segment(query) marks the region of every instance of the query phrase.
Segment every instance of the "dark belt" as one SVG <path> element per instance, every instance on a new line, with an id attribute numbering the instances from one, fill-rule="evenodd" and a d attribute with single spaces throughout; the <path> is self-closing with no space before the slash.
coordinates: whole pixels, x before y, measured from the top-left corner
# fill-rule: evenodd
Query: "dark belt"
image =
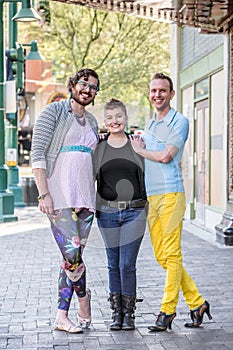
<path id="1" fill-rule="evenodd" d="M 136 208 L 145 207 L 146 203 L 147 205 L 147 200 L 137 199 L 138 200 L 126 201 L 109 201 L 101 200 L 99 204 L 102 205 L 107 206 L 113 208 L 115 208 L 119 210 L 123 210 L 131 208 Z"/>

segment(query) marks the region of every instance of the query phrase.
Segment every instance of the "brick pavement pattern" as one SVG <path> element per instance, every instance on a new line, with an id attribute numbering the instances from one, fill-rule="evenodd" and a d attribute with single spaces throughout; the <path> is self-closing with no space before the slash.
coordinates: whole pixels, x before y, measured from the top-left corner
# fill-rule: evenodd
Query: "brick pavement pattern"
<path id="1" fill-rule="evenodd" d="M 184 322 L 189 318 L 189 312 L 181 293 L 177 311 L 177 316 L 172 325 L 172 330 L 159 333 L 149 333 L 147 326 L 154 323 L 155 316 L 159 311 L 165 278 L 165 273 L 154 259 L 148 232 L 144 238 L 137 264 L 138 284 L 138 291 L 137 296 L 145 300 L 141 303 L 137 303 L 135 331 L 109 331 L 109 325 L 111 318 L 111 312 L 108 301 L 108 280 L 105 253 L 101 237 L 95 222 L 84 255 L 84 259 L 87 266 L 87 278 L 88 286 L 92 291 L 92 312 L 93 322 L 90 330 L 84 330 L 84 334 L 71 334 L 53 330 L 53 326 L 56 310 L 58 269 L 61 257 L 50 231 L 47 219 L 34 207 L 26 207 L 15 211 L 19 218 L 18 222 L 0 224 L 0 258 L 1 274 L 0 297 L 0 349 L 23 350 L 170 350 L 178 349 L 187 350 L 220 350 L 233 349 L 233 251 L 231 247 L 221 247 L 184 229 L 182 239 L 184 260 L 184 264 L 188 271 L 194 279 L 203 295 L 210 303 L 213 320 L 209 321 L 205 314 L 203 326 L 198 329 L 188 329 L 183 326 Z M 71 319 L 75 320 L 78 301 L 74 298 L 70 312 Z"/>

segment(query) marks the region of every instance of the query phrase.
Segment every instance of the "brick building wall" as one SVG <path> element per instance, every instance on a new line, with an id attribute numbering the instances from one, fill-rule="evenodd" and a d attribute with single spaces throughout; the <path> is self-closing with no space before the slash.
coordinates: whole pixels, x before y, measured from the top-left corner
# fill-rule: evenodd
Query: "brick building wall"
<path id="1" fill-rule="evenodd" d="M 212 51 L 223 44 L 224 40 L 224 34 L 200 34 L 198 28 L 188 27 L 189 26 L 182 28 L 182 57 L 181 68 L 184 69 L 196 62 L 200 59 L 205 56 Z"/>
<path id="2" fill-rule="evenodd" d="M 229 157 L 229 168 L 228 166 L 229 172 L 229 176 L 228 180 L 229 184 L 229 200 L 230 198 L 229 206 L 228 210 L 229 208 L 233 213 L 233 27 L 231 27 L 229 34 L 230 49 L 229 50 L 229 60 L 230 64 L 229 73 L 229 103 L 228 107 L 229 113 L 229 143 L 228 147 Z"/>

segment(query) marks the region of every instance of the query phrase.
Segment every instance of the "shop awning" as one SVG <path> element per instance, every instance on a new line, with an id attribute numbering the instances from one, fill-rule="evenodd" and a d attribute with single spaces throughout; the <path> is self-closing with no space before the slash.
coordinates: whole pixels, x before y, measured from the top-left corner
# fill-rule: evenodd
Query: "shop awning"
<path id="1" fill-rule="evenodd" d="M 233 23 L 233 2 L 230 0 L 215 1 L 185 0 L 170 1 L 172 0 L 159 1 L 145 0 L 146 1 L 132 0 L 126 0 L 122 1 L 114 0 L 52 0 L 69 4 L 73 4 L 98 9 L 117 12 L 121 12 L 130 15 L 149 19 L 159 21 L 171 23 L 175 23 L 179 25 L 186 25 L 194 27 L 199 27 L 201 32 L 205 33 L 217 33 L 227 31 Z"/>

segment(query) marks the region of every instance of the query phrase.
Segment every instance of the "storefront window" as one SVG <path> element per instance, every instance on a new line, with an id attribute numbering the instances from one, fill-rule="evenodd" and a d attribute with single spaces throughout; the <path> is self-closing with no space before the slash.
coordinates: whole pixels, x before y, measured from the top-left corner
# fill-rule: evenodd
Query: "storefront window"
<path id="1" fill-rule="evenodd" d="M 186 194 L 187 208 L 186 214 L 189 219 L 191 215 L 189 211 L 190 205 L 193 201 L 193 91 L 193 87 L 188 87 L 187 89 L 183 90 L 182 95 L 182 113 L 189 119 L 190 125 L 190 130 L 188 139 L 186 143 L 182 160 L 182 174 L 183 172 L 185 190 Z"/>
<path id="2" fill-rule="evenodd" d="M 209 79 L 207 78 L 195 84 L 195 98 L 196 100 L 200 100 L 200 99 L 208 97 L 209 93 Z"/>

